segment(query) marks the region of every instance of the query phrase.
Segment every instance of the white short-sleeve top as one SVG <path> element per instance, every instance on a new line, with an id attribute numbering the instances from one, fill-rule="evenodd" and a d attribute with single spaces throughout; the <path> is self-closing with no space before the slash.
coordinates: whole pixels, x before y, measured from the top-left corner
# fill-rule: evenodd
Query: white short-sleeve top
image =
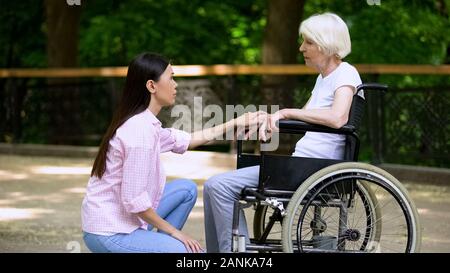
<path id="1" fill-rule="evenodd" d="M 306 107 L 306 109 L 322 109 L 331 108 L 334 100 L 336 90 L 343 86 L 348 86 L 353 87 L 356 92 L 356 87 L 362 83 L 360 76 L 356 68 L 346 62 L 342 62 L 332 73 L 323 78 L 320 73 L 317 78 L 311 97 L 310 101 Z M 335 134 L 311 132 L 308 132 L 297 142 L 293 156 L 320 158 L 333 159 L 343 159 L 345 142 L 345 136 Z M 359 95 L 363 96 L 362 91 Z"/>

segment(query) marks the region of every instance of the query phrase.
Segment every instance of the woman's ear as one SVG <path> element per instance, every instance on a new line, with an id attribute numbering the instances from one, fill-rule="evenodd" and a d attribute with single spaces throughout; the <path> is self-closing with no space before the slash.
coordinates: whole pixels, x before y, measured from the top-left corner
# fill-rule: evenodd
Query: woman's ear
<path id="1" fill-rule="evenodd" d="M 149 92 L 153 94 L 156 92 L 155 86 L 155 82 L 152 80 L 148 80 L 146 83 L 146 87 Z"/>

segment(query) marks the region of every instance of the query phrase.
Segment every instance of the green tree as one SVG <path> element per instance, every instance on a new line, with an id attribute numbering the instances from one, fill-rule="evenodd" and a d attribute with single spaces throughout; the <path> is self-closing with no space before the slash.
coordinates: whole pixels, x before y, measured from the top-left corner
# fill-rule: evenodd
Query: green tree
<path id="1" fill-rule="evenodd" d="M 305 0 L 269 0 L 268 3 L 267 23 L 265 27 L 263 46 L 263 53 L 262 64 L 292 64 L 297 63 L 297 56 L 299 55 L 298 46 L 298 27 L 302 17 Z M 296 84 L 295 77 L 289 76 L 264 76 L 262 83 L 262 95 L 266 104 L 271 105 L 280 105 L 280 107 L 292 107 L 293 90 Z"/>
<path id="2" fill-rule="evenodd" d="M 106 5 L 109 1 L 87 2 L 86 11 L 82 18 L 82 27 L 80 43 L 80 51 L 81 63 L 85 66 L 126 65 L 134 56 L 143 51 L 149 51 L 158 52 L 171 58 L 175 64 L 205 64 L 228 63 L 254 63 L 258 61 L 264 20 L 262 14 L 264 10 L 263 0 L 251 1 L 226 1 L 222 2 L 194 0 L 186 2 L 181 0 L 155 1 L 133 0 L 135 1 L 113 1 L 112 5 Z M 107 7 L 101 10 L 102 3 Z"/>

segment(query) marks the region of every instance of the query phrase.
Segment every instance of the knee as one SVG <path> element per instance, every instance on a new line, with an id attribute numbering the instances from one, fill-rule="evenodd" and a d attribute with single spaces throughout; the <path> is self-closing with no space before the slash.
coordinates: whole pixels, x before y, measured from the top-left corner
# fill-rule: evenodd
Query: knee
<path id="1" fill-rule="evenodd" d="M 166 249 L 164 249 L 160 252 L 175 253 L 186 253 L 188 252 L 184 244 L 180 241 L 172 237 L 167 241 L 163 244 L 161 245 L 165 245 Z"/>
<path id="2" fill-rule="evenodd" d="M 182 188 L 186 190 L 190 195 L 191 199 L 192 199 L 195 201 L 197 198 L 197 185 L 194 181 L 187 179 L 182 179 L 178 180 L 181 181 L 178 183 L 182 183 Z"/>
<path id="3" fill-rule="evenodd" d="M 204 194 L 214 194 L 223 192 L 224 188 L 224 179 L 220 176 L 222 175 L 215 175 L 207 180 L 204 184 L 204 190 L 203 188 Z"/>

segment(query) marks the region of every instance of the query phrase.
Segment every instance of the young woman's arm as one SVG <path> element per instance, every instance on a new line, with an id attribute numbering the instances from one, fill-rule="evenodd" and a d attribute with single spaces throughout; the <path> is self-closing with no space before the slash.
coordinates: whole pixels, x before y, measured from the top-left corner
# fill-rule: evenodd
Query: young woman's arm
<path id="1" fill-rule="evenodd" d="M 239 127 L 243 128 L 244 127 L 258 126 L 260 124 L 265 121 L 267 115 L 268 114 L 262 111 L 252 112 L 244 114 L 239 117 L 219 125 L 206 129 L 199 131 L 193 132 L 191 135 L 191 140 L 188 149 L 192 149 L 198 146 L 204 145 L 210 141 L 213 140 L 231 130 L 234 130 L 234 128 Z"/>
<path id="2" fill-rule="evenodd" d="M 183 243 L 188 251 L 196 253 L 200 252 L 203 250 L 199 242 L 191 238 L 174 227 L 162 218 L 151 208 L 150 208 L 145 211 L 138 213 L 138 216 L 145 221 L 160 230 L 166 233 L 175 238 Z"/>

